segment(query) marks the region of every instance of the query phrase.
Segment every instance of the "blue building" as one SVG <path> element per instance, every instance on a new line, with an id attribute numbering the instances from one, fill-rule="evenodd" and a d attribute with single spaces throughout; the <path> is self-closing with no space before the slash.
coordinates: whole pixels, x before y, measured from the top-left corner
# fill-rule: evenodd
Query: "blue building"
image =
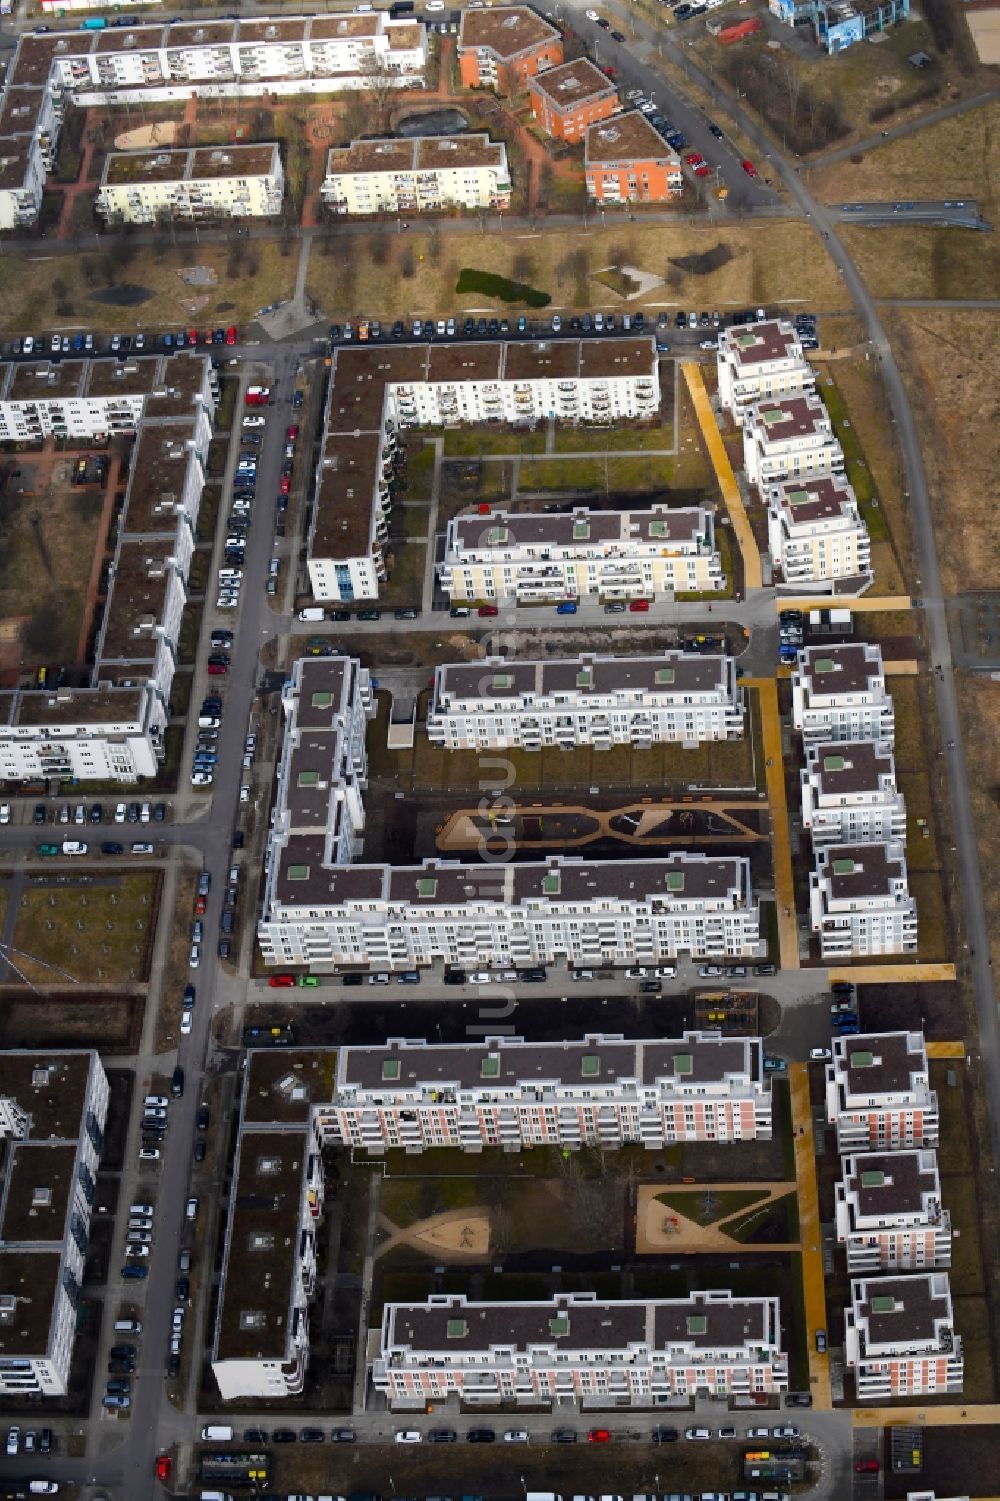
<path id="1" fill-rule="evenodd" d="M 909 0 L 848 0 L 769 0 L 770 11 L 787 25 L 812 24 L 817 44 L 833 55 L 868 37 L 884 31 L 909 18 Z"/>

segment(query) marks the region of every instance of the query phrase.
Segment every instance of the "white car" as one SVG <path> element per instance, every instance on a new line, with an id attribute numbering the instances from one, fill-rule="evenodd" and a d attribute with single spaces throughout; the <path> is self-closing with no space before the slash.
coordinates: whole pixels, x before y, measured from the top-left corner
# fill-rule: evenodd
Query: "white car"
<path id="1" fill-rule="evenodd" d="M 180 1026 L 180 1031 L 181 1035 L 187 1035 L 191 1034 L 193 1023 L 191 1010 L 185 1010 L 182 1015 Z"/>
<path id="2" fill-rule="evenodd" d="M 770 1437 L 770 1430 L 766 1427 L 752 1427 L 747 1430 L 746 1435 L 747 1439 L 764 1439 Z"/>
<path id="3" fill-rule="evenodd" d="M 192 944 L 189 957 L 189 967 L 192 969 L 198 969 L 200 962 L 200 945 L 196 944 Z"/>
<path id="4" fill-rule="evenodd" d="M 527 1430 L 509 1430 L 504 1432 L 503 1436 L 504 1442 L 511 1443 L 525 1443 L 529 1442 L 529 1434 Z"/>
<path id="5" fill-rule="evenodd" d="M 114 823 L 119 824 L 126 822 L 127 811 L 125 803 L 117 803 L 114 816 Z"/>
<path id="6" fill-rule="evenodd" d="M 691 1427 L 684 1430 L 684 1435 L 687 1440 L 710 1440 L 712 1436 L 711 1432 L 708 1428 L 696 1427 Z"/>
<path id="7" fill-rule="evenodd" d="M 169 1104 L 168 1098 L 160 1095 L 148 1095 L 144 1097 L 144 1106 L 163 1109 L 167 1108 Z"/>
<path id="8" fill-rule="evenodd" d="M 126 1258 L 136 1259 L 148 1257 L 150 1253 L 148 1245 L 127 1244 L 125 1248 L 125 1254 Z"/>
<path id="9" fill-rule="evenodd" d="M 422 1433 L 416 1430 L 401 1430 L 394 1433 L 394 1441 L 398 1444 L 414 1444 L 422 1442 Z"/>
<path id="10" fill-rule="evenodd" d="M 126 1244 L 138 1246 L 138 1245 L 147 1246 L 152 1244 L 152 1232 L 144 1230 L 131 1230 L 127 1231 Z"/>
<path id="11" fill-rule="evenodd" d="M 598 13 L 593 10 L 587 10 L 585 13 L 587 19 L 593 22 L 597 22 L 600 18 Z"/>
<path id="12" fill-rule="evenodd" d="M 12 1456 L 18 1453 L 20 1445 L 20 1427 L 16 1425 L 9 1429 L 6 1442 L 6 1451 L 7 1455 Z"/>
<path id="13" fill-rule="evenodd" d="M 240 796 L 239 800 L 242 805 L 248 804 L 250 800 L 251 789 L 249 785 L 243 783 L 240 788 Z"/>
<path id="14" fill-rule="evenodd" d="M 10 805 L 5 803 L 0 805 L 0 824 L 8 824 L 10 820 Z"/>
<path id="15" fill-rule="evenodd" d="M 159 1149 L 155 1148 L 144 1147 L 140 1149 L 138 1156 L 140 1161 L 158 1161 L 160 1157 Z"/>
<path id="16" fill-rule="evenodd" d="M 829 1061 L 832 1055 L 830 1049 L 823 1047 L 810 1048 L 810 1060 L 815 1061 Z"/>

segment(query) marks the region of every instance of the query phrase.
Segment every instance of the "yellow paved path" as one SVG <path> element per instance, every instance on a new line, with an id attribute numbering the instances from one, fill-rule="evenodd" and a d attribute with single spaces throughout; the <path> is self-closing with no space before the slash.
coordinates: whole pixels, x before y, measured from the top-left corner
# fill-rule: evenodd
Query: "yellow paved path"
<path id="1" fill-rule="evenodd" d="M 929 1405 L 925 1407 L 914 1406 L 858 1408 L 852 1410 L 853 1423 L 857 1427 L 890 1426 L 894 1425 L 959 1426 L 971 1424 L 983 1424 L 994 1425 L 1000 1423 L 1000 1405 L 994 1404 L 975 1405 L 970 1403 L 967 1408 L 951 1404 L 939 1406 Z M 989 1501 L 989 1498 L 979 1498 L 979 1501 Z"/>
<path id="2" fill-rule="evenodd" d="M 965 1044 L 961 1041 L 926 1042 L 926 1050 L 929 1059 L 945 1060 L 949 1059 L 960 1060 L 965 1059 Z"/>
<path id="3" fill-rule="evenodd" d="M 955 966 L 949 962 L 903 964 L 835 966 L 828 969 L 828 978 L 831 984 L 836 980 L 859 984 L 883 983 L 887 984 L 902 983 L 910 984 L 938 981 L 954 981 L 956 977 Z"/>
<path id="4" fill-rule="evenodd" d="M 789 838 L 789 824 L 784 782 L 780 716 L 778 706 L 776 682 L 772 679 L 754 680 L 759 699 L 765 755 L 765 770 L 771 822 L 771 835 L 779 943 L 780 965 L 785 969 L 799 968 L 798 940 L 795 915 L 793 875 Z"/>
<path id="5" fill-rule="evenodd" d="M 870 596 L 840 598 L 833 596 L 808 595 L 801 597 L 779 596 L 775 601 L 776 611 L 794 608 L 804 611 L 811 609 L 832 608 L 847 608 L 856 613 L 898 610 L 911 610 L 912 601 L 909 595 L 891 596 Z"/>
<path id="6" fill-rule="evenodd" d="M 810 1102 L 808 1066 L 802 1062 L 789 1065 L 789 1078 L 798 1198 L 804 1301 L 811 1390 L 815 1407 L 829 1409 L 832 1405 L 828 1354 L 819 1354 L 815 1348 L 815 1332 L 820 1329 L 827 1330 L 824 1271 L 816 1173 L 816 1163 Z"/>
<path id="7" fill-rule="evenodd" d="M 699 363 L 687 361 L 682 364 L 683 372 L 701 430 L 733 527 L 743 561 L 745 590 L 762 588 L 762 574 L 760 556 L 728 456 L 705 387 Z"/>
<path id="8" fill-rule="evenodd" d="M 883 660 L 885 676 L 891 676 L 917 675 L 920 671 L 920 665 L 917 661 L 910 659 L 903 659 L 899 660 Z"/>

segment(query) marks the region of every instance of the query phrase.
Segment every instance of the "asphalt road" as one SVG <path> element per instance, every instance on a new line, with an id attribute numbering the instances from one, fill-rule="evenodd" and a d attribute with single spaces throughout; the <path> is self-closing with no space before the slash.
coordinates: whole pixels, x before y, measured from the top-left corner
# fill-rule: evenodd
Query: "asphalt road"
<path id="1" fill-rule="evenodd" d="M 979 205 L 975 199 L 959 200 L 893 200 L 844 203 L 830 208 L 830 213 L 837 212 L 844 224 L 903 227 L 909 225 L 952 227 L 988 231 L 992 229 L 992 225 L 981 217 Z"/>

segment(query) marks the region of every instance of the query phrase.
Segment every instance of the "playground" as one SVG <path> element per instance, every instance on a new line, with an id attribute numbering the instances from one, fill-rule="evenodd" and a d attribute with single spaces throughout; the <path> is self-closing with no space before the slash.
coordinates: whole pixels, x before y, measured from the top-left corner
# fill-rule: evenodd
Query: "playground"
<path id="1" fill-rule="evenodd" d="M 798 1251 L 799 1239 L 757 1241 L 747 1238 L 768 1224 L 776 1207 L 787 1212 L 794 1206 L 781 1202 L 795 1196 L 795 1182 L 746 1183 L 690 1184 L 681 1189 L 665 1189 L 657 1185 L 640 1185 L 637 1191 L 636 1254 L 656 1255 L 665 1251 L 687 1254 L 740 1250 L 761 1252 Z M 797 1236 L 797 1212 L 793 1219 Z"/>

